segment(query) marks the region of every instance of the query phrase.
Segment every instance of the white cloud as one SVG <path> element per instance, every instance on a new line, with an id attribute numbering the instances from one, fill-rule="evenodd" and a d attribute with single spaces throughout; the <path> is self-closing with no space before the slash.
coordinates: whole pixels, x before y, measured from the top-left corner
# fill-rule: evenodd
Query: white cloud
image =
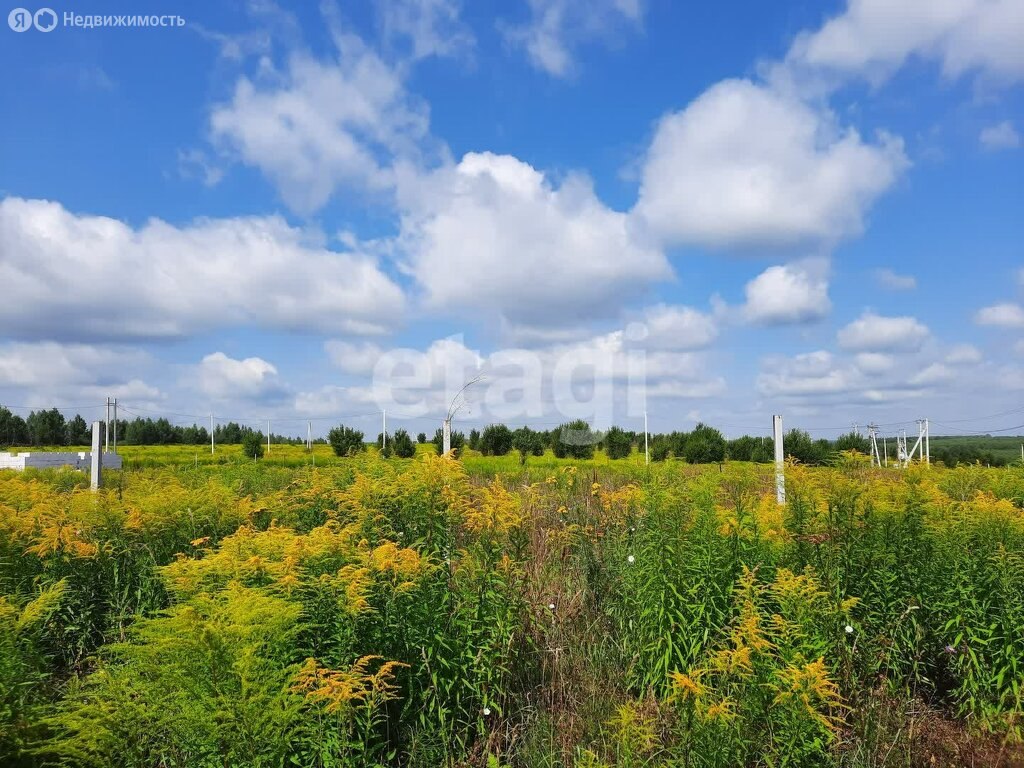
<path id="1" fill-rule="evenodd" d="M 105 338 L 180 337 L 206 330 L 246 325 L 292 331 L 341 332 L 380 331 L 394 324 L 403 309 L 403 294 L 369 256 L 329 251 L 310 243 L 304 232 L 290 227 L 279 217 L 220 219 L 199 219 L 181 228 L 154 218 L 138 229 L 107 217 L 73 214 L 54 202 L 8 198 L 0 201 L 0 284 L 19 301 L 0 302 L 0 319 L 8 337 L 79 340 Z"/>
<path id="2" fill-rule="evenodd" d="M 579 44 L 595 40 L 604 40 L 611 44 L 621 39 L 624 27 L 639 27 L 642 17 L 641 0 L 528 0 L 531 13 L 529 22 L 519 25 L 500 23 L 499 27 L 509 44 L 523 48 L 533 66 L 553 76 L 564 77 L 572 74 L 575 68 L 574 50 Z"/>
<path id="3" fill-rule="evenodd" d="M 636 243 L 631 236 L 626 215 L 608 208 L 597 198 L 588 179 L 573 174 L 557 186 L 531 166 L 509 155 L 467 154 L 457 166 L 442 168 L 427 176 L 411 175 L 400 188 L 403 209 L 400 248 L 408 257 L 404 267 L 423 288 L 425 303 L 431 310 L 454 312 L 470 309 L 493 313 L 513 322 L 541 327 L 562 321 L 614 315 L 624 302 L 639 295 L 651 282 L 672 277 L 672 271 L 661 251 Z"/>
<path id="4" fill-rule="evenodd" d="M 854 364 L 860 372 L 870 375 L 885 373 L 894 369 L 896 361 L 892 355 L 883 353 L 871 352 L 863 352 L 855 355 L 854 360 Z"/>
<path id="5" fill-rule="evenodd" d="M 958 344 L 950 349 L 945 359 L 945 362 L 954 365 L 963 365 L 979 363 L 982 359 L 982 353 L 974 346 L 970 344 Z"/>
<path id="6" fill-rule="evenodd" d="M 766 361 L 765 368 L 759 375 L 756 384 L 758 392 L 768 397 L 785 396 L 802 396 L 844 393 L 850 391 L 855 385 L 850 371 L 839 366 L 832 354 L 824 350 L 820 350 L 809 353 L 803 353 L 791 358 L 773 359 Z"/>
<path id="7" fill-rule="evenodd" d="M 945 383 L 952 381 L 955 377 L 954 372 L 946 365 L 942 363 L 933 363 L 916 372 L 909 379 L 909 383 L 914 386 L 927 386 Z"/>
<path id="8" fill-rule="evenodd" d="M 984 128 L 979 135 L 979 140 L 984 149 L 990 150 L 1011 149 L 1021 146 L 1021 137 L 1009 120 L 1005 120 L 995 125 Z"/>
<path id="9" fill-rule="evenodd" d="M 844 12 L 825 23 L 819 30 L 798 35 L 787 57 L 787 65 L 843 76 L 863 76 L 876 83 L 890 75 L 913 56 L 938 61 L 947 77 L 955 77 L 972 70 L 979 70 L 996 79 L 1011 81 L 1024 77 L 1024 6 L 1017 0 L 850 0 Z"/>
<path id="10" fill-rule="evenodd" d="M 324 346 L 329 358 L 334 365 L 346 373 L 359 374 L 368 374 L 372 372 L 378 360 L 384 352 L 378 345 L 369 342 L 355 343 L 338 340 L 328 340 Z"/>
<path id="11" fill-rule="evenodd" d="M 846 350 L 858 352 L 903 352 L 919 350 L 929 335 L 929 329 L 913 317 L 885 317 L 866 311 L 862 316 L 838 331 L 838 340 L 841 347 Z"/>
<path id="12" fill-rule="evenodd" d="M 874 275 L 876 282 L 882 287 L 889 290 L 898 291 L 914 290 L 917 286 L 917 281 L 915 276 L 899 274 L 888 268 L 881 268 L 874 271 Z"/>
<path id="13" fill-rule="evenodd" d="M 901 140 L 883 134 L 876 143 L 865 143 L 854 129 L 841 130 L 832 115 L 794 98 L 746 80 L 725 80 L 714 85 L 681 111 L 661 118 L 644 163 L 640 195 L 635 211 L 659 239 L 671 243 L 692 243 L 715 247 L 776 247 L 818 242 L 830 244 L 862 231 L 864 216 L 871 203 L 893 183 L 907 164 Z"/>
<path id="14" fill-rule="evenodd" d="M 197 368 L 199 388 L 204 394 L 219 400 L 234 399 L 250 399 L 283 394 L 285 390 L 279 380 L 277 370 L 275 366 L 259 357 L 252 357 L 239 360 L 231 358 L 219 351 L 205 356 Z"/>
<path id="15" fill-rule="evenodd" d="M 86 344 L 46 342 L 32 343 L 10 342 L 0 345 L 0 391 L 17 392 L 18 401 L 33 407 L 50 407 L 67 403 L 94 403 L 98 406 L 109 396 L 136 403 L 151 403 L 164 397 L 160 390 L 146 383 L 141 377 L 152 362 L 148 355 L 138 350 L 117 346 L 95 346 Z"/>
<path id="16" fill-rule="evenodd" d="M 685 350 L 702 348 L 711 344 L 718 337 L 718 328 L 712 317 L 690 307 L 659 304 L 644 311 L 644 322 L 646 333 L 644 343 L 648 348 Z"/>
<path id="17" fill-rule="evenodd" d="M 743 308 L 743 316 L 750 322 L 769 325 L 805 323 L 822 318 L 830 311 L 831 305 L 828 295 L 828 284 L 822 265 L 809 263 L 770 267 L 747 284 L 745 290 L 746 302 Z"/>
<path id="18" fill-rule="evenodd" d="M 397 38 L 405 38 L 409 43 L 411 58 L 418 59 L 434 56 L 459 56 L 474 48 L 475 40 L 471 31 L 460 19 L 460 3 L 455 0 L 389 0 L 378 5 L 385 37 L 392 42 Z"/>
<path id="19" fill-rule="evenodd" d="M 980 325 L 991 326 L 1010 329 L 1024 328 L 1024 307 L 1014 303 L 1006 302 L 983 308 L 976 313 L 975 322 Z"/>
<path id="20" fill-rule="evenodd" d="M 339 187 L 374 192 L 389 190 L 394 181 L 392 169 L 396 157 L 418 156 L 418 144 L 427 137 L 429 120 L 426 105 L 408 95 L 398 71 L 387 64 L 355 35 L 339 34 L 336 39 L 339 49 L 336 61 L 321 61 L 303 53 L 292 54 L 283 73 L 264 59 L 263 69 L 255 79 L 241 77 L 229 102 L 216 105 L 210 115 L 210 130 L 214 141 L 237 153 L 245 163 L 260 169 L 276 186 L 285 202 L 295 211 L 309 215 L 323 206 Z"/>

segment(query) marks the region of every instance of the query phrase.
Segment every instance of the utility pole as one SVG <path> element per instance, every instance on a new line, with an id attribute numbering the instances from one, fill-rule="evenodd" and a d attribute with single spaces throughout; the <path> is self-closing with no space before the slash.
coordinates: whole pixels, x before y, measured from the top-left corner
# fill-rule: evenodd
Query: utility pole
<path id="1" fill-rule="evenodd" d="M 873 422 L 872 424 L 867 425 L 870 447 L 871 462 L 873 466 L 882 466 L 882 462 L 877 443 L 877 427 Z"/>
<path id="2" fill-rule="evenodd" d="M 929 422 L 926 417 L 924 420 L 925 446 L 925 463 L 930 466 L 930 441 Z"/>
<path id="3" fill-rule="evenodd" d="M 267 453 L 270 453 L 271 444 L 271 440 L 270 436 L 271 432 L 271 423 L 269 419 L 267 422 Z"/>
<path id="4" fill-rule="evenodd" d="M 451 449 L 451 423 L 454 417 L 466 404 L 466 402 L 458 403 L 459 399 L 468 388 L 479 381 L 483 378 L 482 372 L 464 384 L 462 388 L 456 393 L 451 402 L 445 418 L 442 425 L 442 453 L 447 456 Z"/>
<path id="5" fill-rule="evenodd" d="M 211 455 L 213 455 L 215 447 L 214 430 L 214 416 L 211 412 L 210 419 L 210 425 Z"/>
<path id="6" fill-rule="evenodd" d="M 116 455 L 117 449 L 118 426 L 117 407 L 117 400 L 115 396 L 113 400 L 113 451 Z"/>
<path id="7" fill-rule="evenodd" d="M 108 395 L 106 399 L 105 431 L 104 429 L 104 451 L 109 452 L 109 437 L 110 429 L 111 407 L 111 399 Z"/>
<path id="8" fill-rule="evenodd" d="M 883 442 L 884 452 L 884 464 L 887 468 L 888 464 L 887 438 L 884 438 Z"/>
<path id="9" fill-rule="evenodd" d="M 781 415 L 774 415 L 773 420 L 774 452 L 775 464 L 776 486 L 777 504 L 782 505 L 786 503 L 784 471 L 783 419 Z"/>
<path id="10" fill-rule="evenodd" d="M 312 452 L 311 424 L 311 421 L 307 421 L 307 449 Z"/>
<path id="11" fill-rule="evenodd" d="M 387 445 L 386 416 L 386 409 L 382 409 L 382 452 L 386 449 Z"/>
<path id="12" fill-rule="evenodd" d="M 645 464 L 649 465 L 650 461 L 649 451 L 648 436 L 648 416 L 646 410 L 644 412 L 644 431 L 645 459 Z"/>

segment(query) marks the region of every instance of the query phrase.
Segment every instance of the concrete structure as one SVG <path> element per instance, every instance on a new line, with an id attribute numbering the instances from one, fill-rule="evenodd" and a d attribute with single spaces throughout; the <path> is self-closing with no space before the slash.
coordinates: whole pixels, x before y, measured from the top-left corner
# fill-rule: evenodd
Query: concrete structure
<path id="1" fill-rule="evenodd" d="M 57 468 L 65 466 L 84 471 L 89 473 L 91 464 L 91 452 L 40 452 L 36 451 L 13 454 L 8 452 L 0 452 L 0 470 L 5 469 L 24 470 L 30 468 Z M 118 454 L 110 453 L 102 453 L 102 465 L 107 468 L 114 469 L 122 469 L 122 459 Z"/>

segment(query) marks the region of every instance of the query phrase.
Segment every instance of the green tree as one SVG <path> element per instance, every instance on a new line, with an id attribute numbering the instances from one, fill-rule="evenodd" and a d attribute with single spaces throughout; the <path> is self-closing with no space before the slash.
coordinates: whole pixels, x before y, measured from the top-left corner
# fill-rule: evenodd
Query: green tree
<path id="1" fill-rule="evenodd" d="M 617 426 L 613 426 L 607 432 L 604 437 L 605 452 L 611 460 L 626 458 L 632 452 L 632 439 L 631 435 Z"/>
<path id="2" fill-rule="evenodd" d="M 544 444 L 542 434 L 524 426 L 515 430 L 512 434 L 513 436 L 513 447 L 519 454 L 521 465 L 526 465 L 528 455 L 542 456 L 544 452 Z"/>
<path id="3" fill-rule="evenodd" d="M 328 440 L 335 454 L 340 457 L 349 456 L 359 452 L 365 450 L 364 435 L 362 432 L 344 425 L 339 425 L 328 432 Z"/>
<path id="4" fill-rule="evenodd" d="M 415 445 L 407 431 L 404 429 L 397 429 L 391 440 L 391 447 L 394 454 L 400 458 L 410 458 L 415 456 L 416 450 Z"/>
<path id="5" fill-rule="evenodd" d="M 836 451 L 848 451 L 853 450 L 865 454 L 870 453 L 870 443 L 867 437 L 852 431 L 838 437 L 835 442 L 834 447 Z"/>
<path id="6" fill-rule="evenodd" d="M 466 441 L 464 433 L 460 432 L 452 431 L 450 441 L 452 451 L 455 458 L 459 458 L 465 445 Z M 436 431 L 432 441 L 435 446 L 435 449 L 439 456 L 443 454 L 443 430 L 439 427 Z"/>
<path id="7" fill-rule="evenodd" d="M 589 459 L 593 458 L 594 448 L 599 438 L 591 429 L 586 420 L 578 419 L 562 425 L 552 434 L 552 448 L 557 458 Z"/>
<path id="8" fill-rule="evenodd" d="M 6 447 L 27 445 L 30 441 L 26 424 L 24 420 L 19 416 L 14 414 L 6 408 L 0 407 L 0 445 Z"/>
<path id="9" fill-rule="evenodd" d="M 65 430 L 66 434 L 65 443 L 70 446 L 81 446 L 90 445 L 91 441 L 91 431 L 89 426 L 81 415 L 76 414 L 74 418 L 67 422 Z"/>
<path id="10" fill-rule="evenodd" d="M 242 438 L 241 447 L 243 455 L 247 457 L 259 458 L 263 458 L 264 454 L 264 437 L 261 433 L 250 430 L 246 432 Z"/>
<path id="11" fill-rule="evenodd" d="M 427 443 L 427 437 L 424 432 L 420 432 L 417 436 L 417 443 L 421 445 Z"/>
<path id="12" fill-rule="evenodd" d="M 61 446 L 65 444 L 66 434 L 65 417 L 54 407 L 53 409 L 31 412 L 26 422 L 31 443 L 36 446 Z"/>
<path id="13" fill-rule="evenodd" d="M 468 447 L 473 450 L 479 450 L 479 445 L 481 437 L 480 431 L 475 428 L 470 431 L 468 439 Z"/>
<path id="14" fill-rule="evenodd" d="M 688 463 L 695 464 L 719 463 L 725 460 L 727 446 L 726 442 L 720 431 L 702 423 L 698 423 L 685 442 L 684 455 Z"/>
<path id="15" fill-rule="evenodd" d="M 485 455 L 503 456 L 508 454 L 513 449 L 513 433 L 505 424 L 492 424 L 485 428 L 479 438 L 478 449 Z"/>

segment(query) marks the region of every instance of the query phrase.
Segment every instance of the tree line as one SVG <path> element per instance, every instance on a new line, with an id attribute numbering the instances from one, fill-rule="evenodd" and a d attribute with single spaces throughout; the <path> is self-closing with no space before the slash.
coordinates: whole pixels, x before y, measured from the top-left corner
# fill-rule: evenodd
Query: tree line
<path id="1" fill-rule="evenodd" d="M 488 457 L 518 453 L 521 463 L 550 449 L 559 458 L 590 459 L 598 449 L 612 459 L 621 459 L 644 449 L 644 434 L 614 426 L 604 432 L 594 431 L 585 420 L 574 420 L 549 431 L 495 424 L 465 432 L 452 430 L 451 447 L 457 456 L 467 447 Z M 772 438 L 745 435 L 728 441 L 717 428 L 699 422 L 693 430 L 647 435 L 651 461 L 660 462 L 670 458 L 683 459 L 692 464 L 720 463 L 726 460 L 769 463 L 775 458 Z M 86 446 L 91 443 L 91 426 L 80 414 L 68 419 L 57 409 L 40 409 L 23 418 L 0 406 L 0 447 L 21 446 L 43 447 Z M 138 418 L 117 420 L 118 443 L 129 445 L 209 445 L 210 431 L 200 424 L 176 425 L 164 418 Z M 831 464 L 840 452 L 852 450 L 868 454 L 869 438 L 853 431 L 833 440 L 813 439 L 808 432 L 791 428 L 784 436 L 785 453 L 806 465 Z M 376 443 L 384 456 L 404 458 L 415 455 L 415 445 L 431 442 L 441 454 L 443 439 L 440 427 L 431 438 L 422 432 L 413 437 L 404 429 L 397 429 L 385 439 L 378 433 Z M 243 424 L 228 422 L 215 425 L 214 440 L 217 444 L 243 445 L 246 456 L 260 455 L 267 440 L 265 433 Z M 932 460 L 951 466 L 980 462 L 994 467 L 1007 464 L 1004 458 L 974 446 L 958 445 L 933 449 Z M 342 457 L 368 448 L 363 432 L 343 425 L 331 430 L 327 438 L 317 438 L 314 442 L 331 444 L 336 454 Z M 272 444 L 304 444 L 304 438 L 271 433 Z"/>
<path id="2" fill-rule="evenodd" d="M 57 408 L 33 411 L 25 419 L 0 406 L 0 447 L 25 446 L 39 447 L 86 446 L 91 444 L 91 426 L 79 413 L 68 420 Z M 207 427 L 195 424 L 187 425 L 173 424 L 165 418 L 149 418 L 137 417 L 131 420 L 117 419 L 116 430 L 119 443 L 130 445 L 207 445 L 210 441 L 210 433 Z M 214 426 L 214 441 L 219 444 L 242 444 L 247 436 L 257 437 L 266 443 L 266 433 L 232 421 Z M 305 438 L 271 433 L 270 439 L 273 444 L 304 444 Z M 113 434 L 114 428 L 113 421 L 110 428 Z M 313 442 L 325 442 L 321 438 Z"/>

